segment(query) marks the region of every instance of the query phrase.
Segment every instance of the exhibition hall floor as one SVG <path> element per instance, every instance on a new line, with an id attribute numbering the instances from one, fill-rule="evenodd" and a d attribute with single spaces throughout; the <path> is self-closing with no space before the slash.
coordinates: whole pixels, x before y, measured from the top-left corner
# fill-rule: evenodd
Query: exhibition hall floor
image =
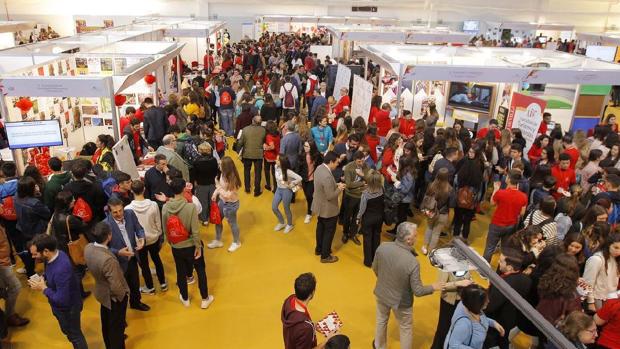
<path id="1" fill-rule="evenodd" d="M 369 348 L 374 335 L 375 305 L 373 290 L 376 280 L 372 270 L 362 265 L 362 247 L 350 242 L 343 246 L 341 242 L 342 228 L 338 226 L 332 250 L 341 260 L 334 264 L 322 264 L 314 253 L 316 217 L 310 224 L 303 224 L 306 206 L 301 192 L 292 208 L 296 228 L 289 234 L 272 231 L 277 221 L 271 210 L 272 193 L 264 192 L 258 199 L 242 191 L 239 218 L 242 247 L 233 254 L 226 250 L 231 241 L 230 229 L 225 222 L 224 238 L 225 248 L 206 250 L 206 259 L 209 290 L 216 298 L 208 310 L 201 310 L 197 283 L 189 286 L 192 305 L 187 309 L 179 302 L 174 266 L 169 246 L 165 245 L 162 252 L 169 290 L 152 296 L 143 296 L 143 302 L 151 306 L 151 312 L 128 311 L 127 348 L 172 348 L 178 346 L 196 345 L 201 348 L 260 349 L 283 348 L 280 312 L 284 299 L 293 292 L 293 281 L 301 272 L 313 272 L 317 278 L 316 295 L 309 305 L 309 311 L 315 322 L 331 311 L 338 312 L 344 324 L 341 332 L 351 337 L 352 348 Z M 24 328 L 11 328 L 9 338 L 12 348 L 67 348 L 71 345 L 63 336 L 44 296 L 24 286 L 18 302 L 17 311 L 32 322 Z M 429 348 L 432 342 L 438 316 L 439 293 L 414 300 L 414 348 Z M 85 302 L 82 318 L 82 328 L 91 349 L 104 348 L 100 330 L 99 305 L 92 295 Z M 489 216 L 477 215 L 478 219 L 472 223 L 471 243 L 480 252 L 483 246 Z M 423 281 L 426 285 L 436 281 L 438 273 L 425 256 L 419 255 Z M 397 324 L 392 316 L 388 336 L 390 348 L 399 348 Z M 214 237 L 214 227 L 210 225 L 202 231 L 202 239 L 206 243 Z M 89 274 L 84 281 L 86 290 L 92 290 L 95 284 Z M 419 227 L 417 249 L 421 247 L 424 227 Z M 420 223 L 421 217 L 417 214 L 414 221 Z M 20 280 L 25 284 L 25 276 L 20 275 Z"/>

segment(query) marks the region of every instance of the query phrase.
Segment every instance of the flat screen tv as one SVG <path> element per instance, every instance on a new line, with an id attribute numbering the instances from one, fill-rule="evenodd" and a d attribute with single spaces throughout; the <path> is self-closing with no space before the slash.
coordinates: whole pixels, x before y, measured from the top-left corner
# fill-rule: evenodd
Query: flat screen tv
<path id="1" fill-rule="evenodd" d="M 480 29 L 480 21 L 474 20 L 465 20 L 463 23 L 463 31 L 466 32 L 478 33 Z"/>
<path id="2" fill-rule="evenodd" d="M 471 109 L 483 112 L 490 112 L 491 103 L 493 96 L 493 86 L 474 83 L 460 82 L 451 82 L 450 86 L 448 104 L 449 105 L 460 108 Z"/>
<path id="3" fill-rule="evenodd" d="M 5 124 L 6 131 L 10 150 L 11 149 L 19 149 L 50 146 L 59 146 L 63 144 L 61 129 L 59 120 L 43 120 L 39 121 L 6 122 Z"/>

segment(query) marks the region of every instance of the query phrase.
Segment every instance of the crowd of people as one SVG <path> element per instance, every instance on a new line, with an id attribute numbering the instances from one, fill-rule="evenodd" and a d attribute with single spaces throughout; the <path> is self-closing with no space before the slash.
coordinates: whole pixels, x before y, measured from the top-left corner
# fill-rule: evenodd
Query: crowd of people
<path id="1" fill-rule="evenodd" d="M 138 180 L 117 169 L 111 150 L 114 140 L 105 134 L 83 147 L 82 157 L 67 164 L 52 156 L 48 163 L 53 174 L 45 179 L 35 166 L 28 166 L 20 177 L 13 162 L 2 163 L 0 190 L 0 283 L 7 289 L 4 315 L 8 326 L 26 326 L 29 321 L 14 312 L 21 283 L 11 267 L 19 257 L 30 286 L 46 295 L 62 331 L 75 348 L 88 348 L 79 323 L 83 299 L 92 294 L 81 285 L 87 270 L 95 280 L 94 296 L 101 305 L 102 332 L 106 348 L 123 348 L 127 309 L 150 311 L 140 296 L 169 290 L 160 253 L 166 244 L 172 251 L 180 304 L 189 308 L 188 284 L 198 282 L 201 309 L 207 309 L 215 299 L 209 291 L 203 250 L 222 248 L 227 239 L 230 254 L 242 247 L 244 224 L 237 219 L 242 197 L 241 193 L 272 196 L 273 231 L 294 232 L 291 204 L 306 205 L 304 224 L 315 227 L 315 253 L 321 263 L 339 262 L 331 247 L 340 224 L 342 242 L 363 246 L 363 264 L 377 275 L 375 294 L 377 311 L 374 348 L 386 349 L 387 324 L 392 311 L 399 323 L 401 348 L 412 348 L 413 299 L 440 291 L 439 318 L 432 348 L 507 348 L 518 331 L 527 334 L 539 348 L 553 345 L 493 284 L 487 289 L 473 283 L 471 273 L 442 273 L 434 285 L 421 284 L 420 266 L 413 249 L 419 229 L 409 218 L 426 221 L 421 251 L 424 255 L 441 246 L 443 234 L 470 243 L 471 222 L 487 210 L 492 213 L 482 254 L 489 263 L 499 250 L 498 274 L 577 347 L 619 348 L 618 259 L 620 252 L 620 142 L 613 114 L 587 134 L 582 131 L 564 133 L 546 112 L 536 141 L 529 147 L 519 129 L 499 129 L 496 119 L 474 133 L 457 120 L 452 126 L 437 127 L 438 113 L 433 107 L 416 121 L 409 110 L 394 107 L 395 101 L 382 101 L 382 91 L 375 91 L 368 119 L 351 114 L 350 89 L 329 90 L 326 68 L 334 62 L 327 56 L 323 61 L 309 51 L 311 36 L 267 33 L 258 40 L 224 46 L 219 57 L 208 51 L 204 59 L 207 78 L 196 78 L 178 95 L 171 94 L 161 107 L 148 97 L 138 110 L 128 107 L 120 123 L 122 134 L 128 137 L 136 163 L 151 161 L 153 166 Z M 315 276 L 305 272 L 294 281 L 295 292 L 282 305 L 283 338 L 287 349 L 317 347 L 315 329 L 307 307 L 317 288 Z M 348 337 L 333 333 L 319 348 L 348 348 Z M 199 231 L 210 224 L 216 225 L 214 240 L 203 243 Z M 35 260 L 45 263 L 44 277 L 35 273 Z M 374 76 L 380 68 L 370 62 L 365 68 Z M 232 239 L 224 238 L 224 219 L 230 227 Z M 234 161 L 237 156 L 243 167 L 243 181 Z M 155 267 L 157 284 L 151 275 L 149 256 Z M 381 243 L 382 232 L 390 241 Z"/>

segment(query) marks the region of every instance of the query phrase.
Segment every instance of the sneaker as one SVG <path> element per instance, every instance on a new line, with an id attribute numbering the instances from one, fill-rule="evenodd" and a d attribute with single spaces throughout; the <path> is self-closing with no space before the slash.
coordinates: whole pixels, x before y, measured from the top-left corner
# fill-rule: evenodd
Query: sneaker
<path id="1" fill-rule="evenodd" d="M 26 274 L 27 272 L 25 268 L 18 268 L 16 271 L 17 273 L 22 274 Z"/>
<path id="2" fill-rule="evenodd" d="M 187 284 L 190 285 L 195 283 L 195 279 L 192 275 L 191 277 L 187 277 L 186 280 L 187 280 Z"/>
<path id="3" fill-rule="evenodd" d="M 190 302 L 189 298 L 186 300 L 183 299 L 182 295 L 179 295 L 179 298 L 181 302 L 185 307 L 189 307 L 190 306 Z"/>
<path id="4" fill-rule="evenodd" d="M 162 292 L 166 292 L 168 289 L 167 283 L 164 283 L 160 285 L 160 289 Z"/>
<path id="5" fill-rule="evenodd" d="M 427 255 L 428 254 L 428 250 L 427 250 L 426 246 L 422 246 L 421 251 L 424 255 Z"/>
<path id="6" fill-rule="evenodd" d="M 202 299 L 201 304 L 201 309 L 207 309 L 214 300 L 214 296 L 213 295 L 209 295 L 207 299 Z"/>
<path id="7" fill-rule="evenodd" d="M 202 225 L 206 227 L 207 226 L 209 225 L 209 221 L 204 221 L 203 220 Z"/>
<path id="8" fill-rule="evenodd" d="M 207 243 L 207 247 L 210 249 L 220 248 L 224 246 L 224 245 L 221 241 L 217 240 L 212 240 L 208 245 Z"/>
<path id="9" fill-rule="evenodd" d="M 286 225 L 285 230 L 284 228 L 284 233 L 286 234 L 292 231 L 294 227 L 293 225 Z"/>
<path id="10" fill-rule="evenodd" d="M 274 228 L 274 231 L 278 231 L 281 230 L 286 227 L 286 225 L 282 223 L 278 223 Z"/>
<path id="11" fill-rule="evenodd" d="M 154 268 L 150 268 L 150 271 L 151 275 L 156 275 L 156 269 Z"/>
<path id="12" fill-rule="evenodd" d="M 311 221 L 312 215 L 306 215 L 304 221 L 305 224 L 309 224 Z"/>
<path id="13" fill-rule="evenodd" d="M 228 249 L 228 252 L 234 252 L 241 247 L 241 243 L 239 243 L 233 242 Z"/>
<path id="14" fill-rule="evenodd" d="M 142 294 L 153 295 L 155 295 L 155 289 L 153 288 L 148 288 L 145 286 L 141 287 L 139 289 Z"/>

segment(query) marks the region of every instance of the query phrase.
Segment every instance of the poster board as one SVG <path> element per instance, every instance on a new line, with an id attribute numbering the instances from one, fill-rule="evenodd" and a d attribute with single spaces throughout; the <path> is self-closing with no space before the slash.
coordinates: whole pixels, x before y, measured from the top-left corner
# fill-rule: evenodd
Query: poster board
<path id="1" fill-rule="evenodd" d="M 310 52 L 315 53 L 317 54 L 317 58 L 321 60 L 323 62 L 325 62 L 325 57 L 328 56 L 332 57 L 332 46 L 330 45 L 311 45 L 310 48 Z"/>
<path id="2" fill-rule="evenodd" d="M 373 85 L 358 75 L 354 75 L 353 88 L 353 95 L 351 109 L 351 117 L 356 118 L 359 116 L 363 117 L 366 122 L 368 122 L 369 115 L 371 107 L 371 103 L 373 92 Z"/>
<path id="3" fill-rule="evenodd" d="M 118 170 L 122 171 L 130 175 L 132 179 L 136 180 L 140 179 L 136 164 L 135 164 L 132 152 L 128 141 L 127 136 L 123 136 L 120 141 L 116 143 L 112 149 L 112 151 Z"/>
<path id="4" fill-rule="evenodd" d="M 351 71 L 346 65 L 338 64 L 337 72 L 333 92 L 334 97 L 338 100 L 340 96 L 340 88 L 349 88 L 350 84 L 351 76 Z"/>
<path id="5" fill-rule="evenodd" d="M 545 100 L 518 93 L 514 93 L 512 99 L 506 124 L 508 129 L 515 128 L 519 128 L 522 132 L 523 137 L 526 141 L 526 146 L 524 150 L 526 154 L 538 135 L 538 131 L 543 118 L 542 114 L 547 104 Z"/>

